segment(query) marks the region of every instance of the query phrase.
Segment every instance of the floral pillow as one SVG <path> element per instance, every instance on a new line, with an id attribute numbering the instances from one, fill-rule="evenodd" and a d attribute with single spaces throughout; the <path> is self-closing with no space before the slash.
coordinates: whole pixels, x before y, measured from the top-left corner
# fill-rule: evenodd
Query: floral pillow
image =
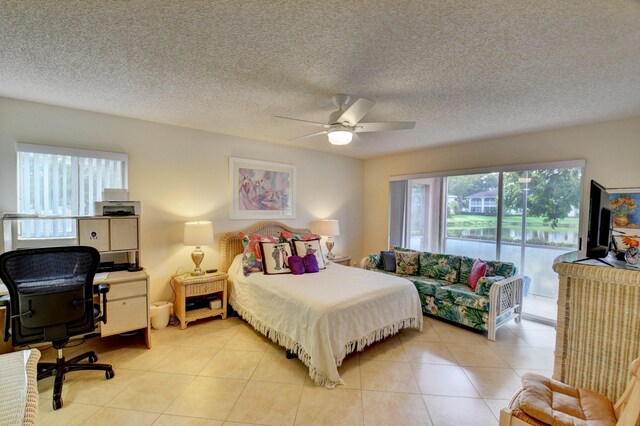
<path id="1" fill-rule="evenodd" d="M 315 239 L 320 239 L 320 235 L 314 233 L 304 234 L 296 234 L 285 231 L 280 232 L 280 242 L 287 242 L 292 243 L 293 240 L 307 241 Z"/>
<path id="2" fill-rule="evenodd" d="M 417 275 L 419 272 L 419 252 L 415 252 L 395 251 L 396 263 L 396 273 L 406 275 Z"/>
<path id="3" fill-rule="evenodd" d="M 254 272 L 259 272 L 263 271 L 262 256 L 260 251 L 259 242 L 276 243 L 279 241 L 274 237 L 257 234 L 252 234 L 248 235 L 241 233 L 240 235 L 244 249 L 242 260 L 243 272 L 245 276 L 247 276 Z"/>

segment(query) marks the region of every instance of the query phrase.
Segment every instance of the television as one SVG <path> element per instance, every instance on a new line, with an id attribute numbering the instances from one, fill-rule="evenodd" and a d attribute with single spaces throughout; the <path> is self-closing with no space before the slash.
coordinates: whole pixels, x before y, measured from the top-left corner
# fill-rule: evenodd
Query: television
<path id="1" fill-rule="evenodd" d="M 612 226 L 611 221 L 613 216 L 610 205 L 610 196 L 604 187 L 591 179 L 589 202 L 588 227 L 586 253 L 587 258 L 594 259 L 600 259 L 606 257 L 609 251 L 609 245 L 611 240 Z"/>

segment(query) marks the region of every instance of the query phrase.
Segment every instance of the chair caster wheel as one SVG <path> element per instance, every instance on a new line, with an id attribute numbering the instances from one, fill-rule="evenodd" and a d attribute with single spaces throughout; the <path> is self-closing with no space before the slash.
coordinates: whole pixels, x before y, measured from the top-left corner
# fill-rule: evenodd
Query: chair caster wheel
<path id="1" fill-rule="evenodd" d="M 57 410 L 61 408 L 62 408 L 63 404 L 61 397 L 55 397 L 55 395 L 52 402 L 53 410 Z"/>
<path id="2" fill-rule="evenodd" d="M 107 380 L 112 379 L 115 375 L 113 370 L 109 370 L 105 372 L 105 375 Z"/>
<path id="3" fill-rule="evenodd" d="M 94 363 L 98 361 L 98 357 L 95 355 L 93 355 L 88 357 L 88 362 L 90 363 Z"/>

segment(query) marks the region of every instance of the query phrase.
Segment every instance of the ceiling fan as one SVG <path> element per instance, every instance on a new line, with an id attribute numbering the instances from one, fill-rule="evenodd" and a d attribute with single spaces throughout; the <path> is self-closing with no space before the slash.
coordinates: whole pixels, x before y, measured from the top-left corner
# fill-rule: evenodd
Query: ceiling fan
<path id="1" fill-rule="evenodd" d="M 389 122 L 367 123 L 360 123 L 360 121 L 369 111 L 376 102 L 365 98 L 357 98 L 354 102 L 354 97 L 350 95 L 340 94 L 332 96 L 331 100 L 338 109 L 329 116 L 328 123 L 321 123 L 293 118 L 280 116 L 273 116 L 276 118 L 296 121 L 321 127 L 326 129 L 318 132 L 297 137 L 291 140 L 298 140 L 326 134 L 330 143 L 336 145 L 344 145 L 348 144 L 352 141 L 354 133 L 377 132 L 396 130 L 411 129 L 415 128 L 415 122 Z"/>

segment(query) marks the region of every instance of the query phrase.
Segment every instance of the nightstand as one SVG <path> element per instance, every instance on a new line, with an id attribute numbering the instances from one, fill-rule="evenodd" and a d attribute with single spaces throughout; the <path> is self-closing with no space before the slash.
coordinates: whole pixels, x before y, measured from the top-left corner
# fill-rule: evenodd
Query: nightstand
<path id="1" fill-rule="evenodd" d="M 176 293 L 175 310 L 176 315 L 180 321 L 180 329 L 186 329 L 188 323 L 196 320 L 220 315 L 225 320 L 227 316 L 227 275 L 223 273 L 208 273 L 200 276 L 184 275 L 180 275 L 173 278 L 172 284 Z M 222 307 L 217 309 L 211 310 L 209 306 L 186 311 L 187 302 L 192 299 L 200 298 L 217 293 L 222 301 Z"/>
<path id="2" fill-rule="evenodd" d="M 337 256 L 333 259 L 328 260 L 334 263 L 339 264 L 346 266 L 351 266 L 351 257 L 345 256 Z"/>

